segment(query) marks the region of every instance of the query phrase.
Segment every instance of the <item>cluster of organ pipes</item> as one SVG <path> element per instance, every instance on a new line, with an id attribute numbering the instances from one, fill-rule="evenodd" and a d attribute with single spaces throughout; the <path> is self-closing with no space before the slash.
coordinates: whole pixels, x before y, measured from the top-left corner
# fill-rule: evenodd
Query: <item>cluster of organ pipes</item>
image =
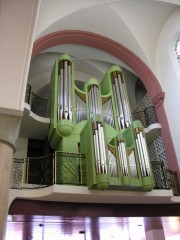
<path id="1" fill-rule="evenodd" d="M 72 66 L 70 61 L 64 60 L 59 63 L 58 80 L 58 120 L 67 119 L 72 120 Z"/>
<path id="2" fill-rule="evenodd" d="M 131 115 L 127 98 L 125 88 L 124 82 L 122 78 L 121 73 L 116 71 L 117 72 L 113 72 L 111 76 L 112 80 L 112 85 L 115 102 L 117 114 L 117 118 L 119 126 L 120 130 L 129 126 L 131 122 Z"/>
<path id="3" fill-rule="evenodd" d="M 76 92 L 76 122 L 77 124 L 82 121 L 87 119 L 86 112 L 86 103 Z"/>
<path id="4" fill-rule="evenodd" d="M 108 147 L 108 154 L 109 166 L 110 176 L 113 177 L 118 177 L 117 169 L 116 158 L 115 153 L 113 153 Z"/>
<path id="5" fill-rule="evenodd" d="M 99 87 L 96 85 L 92 85 L 89 87 L 88 96 L 89 105 L 90 117 L 91 117 L 97 114 L 101 114 L 101 110 L 100 99 Z"/>
<path id="6" fill-rule="evenodd" d="M 128 176 L 129 174 L 128 165 L 128 161 L 127 157 L 125 144 L 124 141 L 120 140 L 117 140 L 117 151 L 119 162 L 121 174 L 123 176 Z M 113 153 L 108 147 L 108 155 L 110 174 L 113 177 L 118 177 L 117 170 L 117 163 L 116 165 L 117 158 L 115 153 Z"/>
<path id="7" fill-rule="evenodd" d="M 114 127 L 114 119 L 112 105 L 112 101 L 111 97 L 103 103 L 102 108 L 104 117 L 104 121 L 111 126 Z"/>
<path id="8" fill-rule="evenodd" d="M 103 127 L 100 122 L 94 122 L 93 125 L 93 133 L 94 147 L 95 151 L 96 169 L 96 174 L 107 174 L 107 170 L 106 155 L 106 150 L 104 134 Z"/>
<path id="9" fill-rule="evenodd" d="M 123 176 L 128 176 L 128 170 L 127 157 L 125 145 L 124 141 L 120 141 L 122 140 L 118 141 L 117 146 L 118 154 L 120 162 L 121 170 L 122 177 Z"/>
<path id="10" fill-rule="evenodd" d="M 140 161 L 140 165 L 141 173 L 142 177 L 147 177 L 151 175 L 150 168 L 148 153 L 146 143 L 142 133 L 142 130 L 139 128 L 135 128 L 135 139 L 138 152 L 139 159 Z"/>

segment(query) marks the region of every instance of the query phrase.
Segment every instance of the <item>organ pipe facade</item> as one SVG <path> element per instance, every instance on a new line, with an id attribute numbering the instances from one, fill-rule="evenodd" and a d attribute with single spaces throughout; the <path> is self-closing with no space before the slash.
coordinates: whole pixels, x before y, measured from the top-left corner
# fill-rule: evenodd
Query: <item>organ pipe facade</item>
<path id="1" fill-rule="evenodd" d="M 51 121 L 48 134 L 48 138 L 51 146 L 54 150 L 59 151 L 85 154 L 86 183 L 90 189 L 107 189 L 145 191 L 151 191 L 154 186 L 144 131 L 140 121 L 132 121 L 125 81 L 122 69 L 118 66 L 112 66 L 106 73 L 100 84 L 96 79 L 90 79 L 80 90 L 76 85 L 74 79 L 74 65 L 71 58 L 65 54 L 56 60 L 52 73 L 51 86 Z M 60 169 L 57 178 L 65 174 L 66 162 Z"/>

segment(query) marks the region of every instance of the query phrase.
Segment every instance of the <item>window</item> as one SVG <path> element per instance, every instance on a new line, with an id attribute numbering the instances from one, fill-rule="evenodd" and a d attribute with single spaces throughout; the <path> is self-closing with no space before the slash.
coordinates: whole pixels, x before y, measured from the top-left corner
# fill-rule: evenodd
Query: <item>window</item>
<path id="1" fill-rule="evenodd" d="M 180 66 L 180 37 L 179 37 L 176 42 L 175 45 L 175 52 L 177 59 L 177 60 Z"/>

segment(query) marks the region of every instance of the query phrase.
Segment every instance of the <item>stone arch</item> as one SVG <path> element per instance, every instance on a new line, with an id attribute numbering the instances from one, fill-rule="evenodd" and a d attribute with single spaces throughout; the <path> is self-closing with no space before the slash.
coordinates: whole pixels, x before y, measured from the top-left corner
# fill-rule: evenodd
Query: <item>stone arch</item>
<path id="1" fill-rule="evenodd" d="M 96 48 L 104 51 L 109 53 L 118 58 L 129 66 L 137 75 L 141 80 L 146 88 L 151 99 L 156 108 L 157 117 L 162 127 L 162 131 L 161 131 L 164 144 L 169 165 L 172 170 L 178 170 L 178 165 L 174 148 L 169 127 L 165 111 L 163 105 L 164 98 L 164 94 L 159 83 L 157 79 L 153 73 L 148 67 L 140 58 L 127 48 L 121 44 L 111 39 L 101 35 L 94 33 L 86 31 L 76 30 L 65 30 L 63 31 L 54 32 L 44 36 L 37 40 L 34 44 L 32 53 L 32 57 L 34 57 L 41 52 L 49 48 L 57 45 L 66 44 L 77 44 L 84 45 Z"/>

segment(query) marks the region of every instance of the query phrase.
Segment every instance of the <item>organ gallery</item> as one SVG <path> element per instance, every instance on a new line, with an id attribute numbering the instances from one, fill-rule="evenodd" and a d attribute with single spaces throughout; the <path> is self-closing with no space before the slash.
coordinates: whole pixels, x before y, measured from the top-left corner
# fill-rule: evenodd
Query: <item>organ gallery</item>
<path id="1" fill-rule="evenodd" d="M 74 65 L 69 55 L 63 54 L 55 62 L 52 74 L 51 85 L 51 98 L 50 107 L 51 115 L 50 126 L 48 132 L 48 140 L 52 148 L 56 151 L 72 153 L 79 153 L 85 156 L 84 161 L 76 165 L 72 170 L 78 168 L 85 168 L 84 184 L 91 189 L 108 190 L 129 190 L 150 191 L 154 188 L 154 183 L 151 171 L 144 129 L 139 120 L 132 121 L 132 120 L 125 80 L 121 67 L 117 66 L 113 66 L 109 68 L 100 83 L 94 78 L 88 80 L 81 89 L 76 86 L 74 75 Z M 68 184 L 68 175 L 66 172 L 66 162 L 58 168 L 57 178 L 65 174 Z"/>

